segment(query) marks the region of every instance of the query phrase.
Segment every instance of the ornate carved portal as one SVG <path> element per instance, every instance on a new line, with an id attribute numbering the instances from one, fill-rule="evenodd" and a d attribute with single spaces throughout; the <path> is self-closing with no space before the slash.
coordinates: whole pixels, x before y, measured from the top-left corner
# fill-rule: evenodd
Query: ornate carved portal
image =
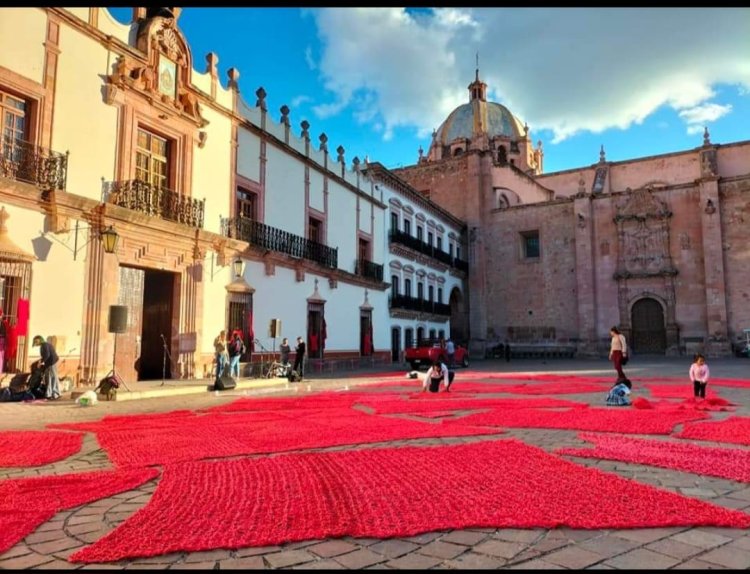
<path id="1" fill-rule="evenodd" d="M 670 247 L 670 222 L 672 214 L 665 202 L 655 196 L 651 188 L 644 188 L 634 191 L 628 190 L 625 198 L 616 208 L 615 222 L 618 232 L 618 257 L 617 270 L 614 277 L 618 284 L 618 302 L 621 329 L 629 340 L 648 340 L 645 333 L 634 333 L 633 328 L 640 329 L 640 325 L 653 326 L 653 321 L 662 321 L 666 341 L 657 345 L 643 345 L 642 349 L 634 349 L 635 353 L 664 352 L 668 355 L 679 355 L 679 330 L 675 320 L 675 307 L 676 300 L 674 278 L 678 273 L 673 264 Z M 657 301 L 659 309 L 654 306 L 638 305 L 638 301 L 645 298 Z M 653 317 L 641 317 L 644 310 L 654 309 Z M 633 309 L 638 310 L 638 325 L 633 324 Z"/>

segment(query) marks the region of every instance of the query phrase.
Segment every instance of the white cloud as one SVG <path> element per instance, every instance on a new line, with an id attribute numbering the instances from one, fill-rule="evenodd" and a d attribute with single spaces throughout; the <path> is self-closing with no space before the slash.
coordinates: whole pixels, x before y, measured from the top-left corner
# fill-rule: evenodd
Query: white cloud
<path id="1" fill-rule="evenodd" d="M 312 101 L 312 98 L 306 95 L 301 95 L 293 98 L 290 103 L 290 107 L 294 109 L 305 103 L 308 103 Z"/>
<path id="2" fill-rule="evenodd" d="M 315 60 L 313 56 L 312 48 L 311 46 L 307 46 L 304 54 L 305 58 L 305 62 L 306 62 L 310 70 L 315 70 L 317 66 Z"/>
<path id="3" fill-rule="evenodd" d="M 721 106 L 707 103 L 715 94 L 712 86 L 722 82 L 750 90 L 750 8 L 533 8 L 441 9 L 413 12 L 397 8 L 327 8 L 312 11 L 322 44 L 318 68 L 326 88 L 331 91 L 333 103 L 319 106 L 316 113 L 331 115 L 349 106 L 364 123 L 375 117 L 382 119 L 384 137 L 391 137 L 397 127 L 412 127 L 424 138 L 457 106 L 468 101 L 467 85 L 474 79 L 475 55 L 479 52 L 481 77 L 488 85 L 491 99 L 505 104 L 533 130 L 551 129 L 555 143 L 582 131 L 600 132 L 613 127 L 625 129 L 642 121 L 663 105 L 682 112 Z"/>
<path id="4" fill-rule="evenodd" d="M 691 135 L 701 133 L 706 124 L 714 121 L 731 112 L 732 108 L 732 104 L 723 105 L 712 103 L 705 103 L 694 107 L 684 109 L 679 112 L 679 116 L 687 123 L 687 133 Z"/>

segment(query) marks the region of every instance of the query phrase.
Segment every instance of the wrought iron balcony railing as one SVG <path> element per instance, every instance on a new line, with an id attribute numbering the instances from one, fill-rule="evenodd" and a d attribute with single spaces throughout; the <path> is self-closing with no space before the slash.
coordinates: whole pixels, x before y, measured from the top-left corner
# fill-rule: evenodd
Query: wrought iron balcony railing
<path id="1" fill-rule="evenodd" d="M 325 267 L 336 269 L 338 265 L 338 249 L 293 234 L 244 217 L 222 219 L 222 233 L 228 237 L 245 241 L 255 246 L 315 262 Z"/>
<path id="2" fill-rule="evenodd" d="M 401 309 L 419 312 L 431 313 L 436 315 L 451 316 L 451 310 L 450 305 L 417 298 L 405 295 L 394 295 L 390 297 L 389 304 L 391 309 Z"/>
<path id="3" fill-rule="evenodd" d="M 379 282 L 383 281 L 383 264 L 377 264 L 371 261 L 363 259 L 359 259 L 355 261 L 355 274 L 367 278 L 372 279 Z"/>
<path id="4" fill-rule="evenodd" d="M 204 220 L 205 200 L 199 200 L 191 198 L 167 189 L 158 187 L 146 182 L 137 180 L 120 181 L 108 182 L 105 186 L 105 201 L 129 209 L 143 213 L 150 216 L 157 216 L 164 220 L 176 222 L 196 228 L 203 228 Z"/>
<path id="5" fill-rule="evenodd" d="M 7 178 L 34 184 L 45 191 L 66 190 L 68 159 L 68 153 L 63 154 L 20 140 L 4 137 L 0 141 L 0 175 Z"/>
<path id="6" fill-rule="evenodd" d="M 453 257 L 448 253 L 417 238 L 403 231 L 395 229 L 391 229 L 389 235 L 390 242 L 398 243 L 437 260 L 449 266 L 451 266 L 463 271 L 468 271 L 468 263 Z"/>

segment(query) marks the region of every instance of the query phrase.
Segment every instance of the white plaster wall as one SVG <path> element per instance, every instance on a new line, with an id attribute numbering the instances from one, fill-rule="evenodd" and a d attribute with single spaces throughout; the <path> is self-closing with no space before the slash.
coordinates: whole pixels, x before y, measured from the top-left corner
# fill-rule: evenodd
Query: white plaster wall
<path id="1" fill-rule="evenodd" d="M 37 8 L 0 8 L 0 65 L 42 85 L 43 79 L 44 56 L 44 43 L 46 38 L 47 16 L 44 10 Z"/>
<path id="2" fill-rule="evenodd" d="M 35 260 L 32 264 L 32 274 L 30 302 L 29 337 L 39 334 L 46 337 L 53 335 L 58 338 L 57 349 L 60 355 L 80 355 L 81 339 L 86 248 L 87 232 L 79 233 L 79 251 L 76 261 L 73 260 L 73 233 L 53 235 L 48 239 L 40 238 L 44 223 L 44 214 L 6 204 L 9 217 L 7 223 L 9 235 L 17 246 L 30 255 L 35 255 L 34 245 L 49 243 L 50 249 L 44 260 Z M 29 360 L 38 359 L 38 349 L 29 349 Z M 58 241 L 67 244 L 71 249 L 61 245 Z M 39 256 L 44 256 L 40 249 Z"/>
<path id="3" fill-rule="evenodd" d="M 212 83 L 210 74 L 206 73 L 202 73 L 192 69 L 191 80 L 194 87 L 200 90 L 205 94 L 210 96 L 211 92 L 211 85 Z M 201 106 L 201 110 L 205 112 L 206 106 Z"/>
<path id="4" fill-rule="evenodd" d="M 193 174 L 193 185 L 192 194 L 195 199 L 201 199 L 206 198 L 204 218 L 204 230 L 220 233 L 220 218 L 230 216 L 230 200 L 233 196 L 231 188 L 231 119 L 207 107 L 203 107 L 203 115 L 209 122 L 205 129 L 208 133 L 206 144 L 202 149 L 194 143 Z"/>
<path id="5" fill-rule="evenodd" d="M 99 13 L 98 28 L 105 34 L 110 35 L 126 44 L 129 43 L 131 28 L 131 24 L 122 24 L 119 22 L 112 16 L 107 8 L 101 7 Z"/>
<path id="6" fill-rule="evenodd" d="M 249 130 L 241 127 L 238 130 L 237 170 L 237 172 L 242 176 L 256 182 L 260 180 L 260 139 L 253 133 Z"/>
<path id="7" fill-rule="evenodd" d="M 234 92 L 226 88 L 222 85 L 221 77 L 219 77 L 217 82 L 216 101 L 218 104 L 229 110 L 233 110 L 233 96 Z M 224 84 L 228 83 L 225 80 Z"/>
<path id="8" fill-rule="evenodd" d="M 275 146 L 269 145 L 267 149 L 265 211 L 265 223 L 269 225 L 303 237 L 305 230 L 304 179 L 304 167 L 302 162 L 286 154 Z"/>
<path id="9" fill-rule="evenodd" d="M 115 57 L 99 44 L 63 23 L 60 30 L 60 49 L 55 104 L 52 149 L 59 152 L 71 151 L 68 163 L 67 188 L 68 192 L 101 201 L 102 177 L 108 181 L 113 181 L 117 140 L 117 107 L 105 105 L 102 97 L 103 75 L 108 74 Z"/>
<path id="10" fill-rule="evenodd" d="M 213 341 L 220 331 L 226 328 L 227 298 L 226 286 L 233 281 L 231 264 L 221 267 L 217 263 L 215 253 L 209 251 L 204 260 L 203 287 L 203 316 L 200 349 L 203 353 L 213 353 Z"/>
<path id="11" fill-rule="evenodd" d="M 285 141 L 285 127 L 277 121 L 280 114 L 273 114 L 267 113 L 266 122 L 266 129 L 270 134 L 274 136 L 278 139 L 283 142 Z"/>
<path id="12" fill-rule="evenodd" d="M 324 212 L 324 195 L 323 191 L 324 185 L 324 177 L 322 173 L 316 169 L 312 168 L 310 169 L 309 206 L 319 211 Z M 329 193 L 331 187 L 334 183 L 329 181 Z"/>
<path id="13" fill-rule="evenodd" d="M 344 188 L 334 180 L 329 180 L 329 187 L 327 244 L 332 247 L 338 247 L 338 267 L 346 271 L 354 272 L 357 253 L 356 197 L 348 188 Z"/>
<path id="14" fill-rule="evenodd" d="M 90 8 L 86 7 L 65 7 L 64 9 L 68 12 L 87 23 L 88 21 Z"/>

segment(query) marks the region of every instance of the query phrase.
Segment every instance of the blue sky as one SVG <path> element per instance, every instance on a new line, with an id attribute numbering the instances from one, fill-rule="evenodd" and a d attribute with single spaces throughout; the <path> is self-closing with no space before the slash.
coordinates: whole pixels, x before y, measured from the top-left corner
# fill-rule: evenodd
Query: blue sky
<path id="1" fill-rule="evenodd" d="M 377 8 L 212 8 L 184 7 L 177 23 L 192 47 L 194 67 L 204 72 L 207 52 L 218 53 L 220 77 L 226 86 L 226 71 L 233 66 L 240 71 L 240 91 L 247 104 L 255 105 L 257 87 L 266 89 L 269 113 L 278 121 L 280 106 L 289 105 L 293 130 L 298 134 L 300 121 L 309 120 L 314 143 L 323 131 L 329 136 L 329 150 L 344 146 L 348 163 L 356 156 L 393 168 L 416 163 L 419 145 L 428 150 L 432 133 L 455 107 L 469 100 L 467 86 L 474 78 L 477 52 L 481 77 L 488 85 L 488 99 L 506 105 L 521 121 L 529 124 L 531 139 L 543 141 L 546 173 L 588 165 L 598 161 L 601 144 L 610 162 L 694 148 L 702 144 L 703 125 L 708 126 L 713 143 L 727 143 L 750 139 L 750 8 L 447 8 L 425 9 Z M 121 22 L 130 22 L 132 8 L 111 8 L 112 15 Z"/>

